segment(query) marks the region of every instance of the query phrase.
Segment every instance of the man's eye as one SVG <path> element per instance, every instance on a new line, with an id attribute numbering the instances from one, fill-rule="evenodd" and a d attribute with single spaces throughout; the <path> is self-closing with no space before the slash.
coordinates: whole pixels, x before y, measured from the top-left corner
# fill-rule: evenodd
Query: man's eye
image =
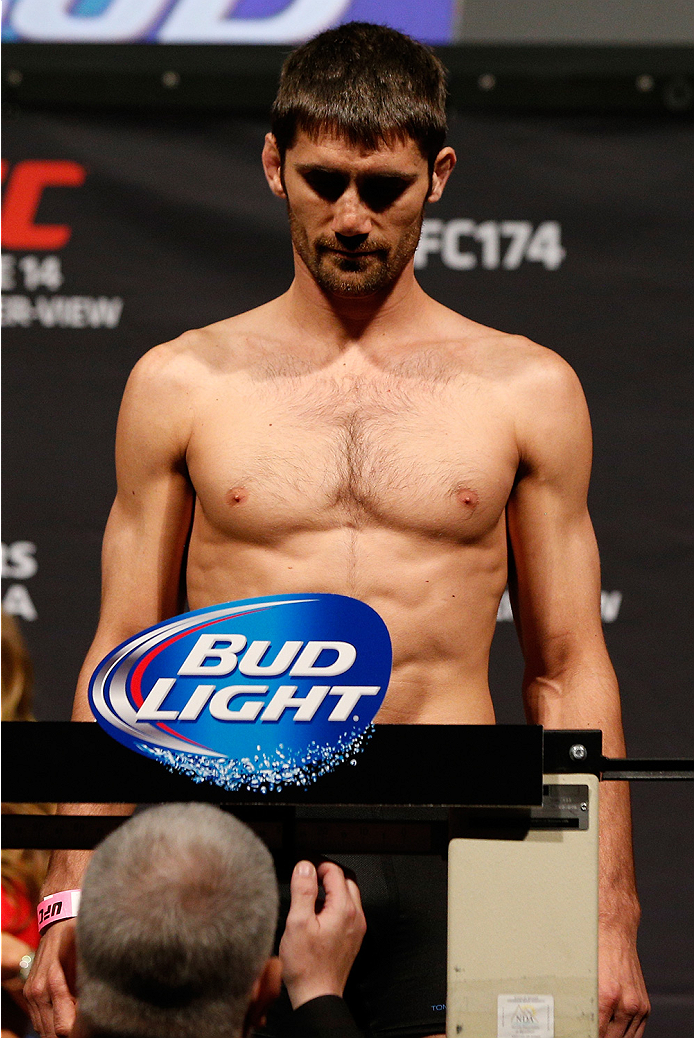
<path id="1" fill-rule="evenodd" d="M 379 176 L 366 178 L 360 183 L 359 192 L 364 203 L 371 209 L 376 212 L 384 210 L 398 199 L 409 185 L 409 181 L 400 177 Z"/>
<path id="2" fill-rule="evenodd" d="M 322 198 L 327 201 L 333 202 L 337 201 L 344 192 L 348 183 L 348 178 L 341 174 L 317 170 L 304 173 L 304 178 L 311 188 Z"/>

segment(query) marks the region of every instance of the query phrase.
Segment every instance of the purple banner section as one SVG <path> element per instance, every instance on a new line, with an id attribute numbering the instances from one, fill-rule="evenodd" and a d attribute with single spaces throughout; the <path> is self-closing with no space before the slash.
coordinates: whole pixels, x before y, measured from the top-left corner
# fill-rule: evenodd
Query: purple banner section
<path id="1" fill-rule="evenodd" d="M 387 25 L 426 43 L 433 44 L 445 44 L 453 42 L 453 31 L 455 0 L 428 0 L 427 4 L 414 0 L 353 0 L 339 24 L 351 21 L 364 21 Z"/>
<path id="2" fill-rule="evenodd" d="M 61 0 L 14 0 L 5 6 L 2 29 L 2 41 L 51 42 L 84 42 L 245 43 L 295 43 L 333 26 L 356 20 L 389 25 L 425 42 L 444 45 L 452 40 L 455 0 L 429 0 L 426 4 L 413 0 L 261 0 L 239 0 L 236 4 L 220 1 L 216 10 L 213 4 L 202 17 L 193 0 L 143 0 L 137 11 L 117 0 L 78 0 L 67 9 Z"/>

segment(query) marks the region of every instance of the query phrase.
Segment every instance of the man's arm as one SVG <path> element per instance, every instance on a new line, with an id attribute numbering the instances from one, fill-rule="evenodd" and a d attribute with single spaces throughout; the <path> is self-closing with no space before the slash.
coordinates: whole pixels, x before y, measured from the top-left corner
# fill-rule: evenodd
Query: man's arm
<path id="1" fill-rule="evenodd" d="M 605 755 L 623 757 L 625 753 L 617 681 L 606 650 L 600 617 L 600 573 L 597 547 L 586 504 L 591 462 L 591 433 L 587 409 L 579 381 L 569 367 L 554 354 L 544 354 L 533 359 L 521 390 L 518 414 L 519 473 L 507 510 L 509 538 L 512 551 L 510 586 L 514 615 L 525 660 L 524 697 L 527 720 L 552 728 L 601 728 Z M 634 878 L 629 797 L 627 784 L 615 783 L 600 786 L 600 1035 L 609 1038 L 641 1038 L 649 1006 L 636 951 L 636 935 L 640 913 Z"/>
<path id="2" fill-rule="evenodd" d="M 102 598 L 98 629 L 79 676 L 71 719 L 78 721 L 93 721 L 88 701 L 88 684 L 94 668 L 116 645 L 149 626 L 181 610 L 181 566 L 191 521 L 193 495 L 185 467 L 185 453 L 191 427 L 190 376 L 178 342 L 153 349 L 136 365 L 126 387 L 119 417 L 116 441 L 117 494 L 106 526 L 102 554 Z M 46 1038 L 69 1034 L 75 1016 L 71 977 L 66 977 L 65 949 L 69 948 L 68 930 L 74 926 L 73 919 L 53 925 L 41 940 L 31 975 L 25 989 L 35 1028 Z M 79 888 L 91 851 L 56 851 L 52 858 L 41 896 L 62 890 Z M 133 805 L 59 804 L 58 814 L 130 814 Z"/>

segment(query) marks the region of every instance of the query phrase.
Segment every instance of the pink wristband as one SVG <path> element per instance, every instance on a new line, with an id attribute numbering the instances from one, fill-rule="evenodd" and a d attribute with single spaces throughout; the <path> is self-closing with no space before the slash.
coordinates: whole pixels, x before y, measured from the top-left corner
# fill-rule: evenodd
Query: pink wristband
<path id="1" fill-rule="evenodd" d="M 40 902 L 37 909 L 38 925 L 39 932 L 42 936 L 46 929 L 56 922 L 77 916 L 80 900 L 80 890 L 65 890 L 49 895 Z"/>

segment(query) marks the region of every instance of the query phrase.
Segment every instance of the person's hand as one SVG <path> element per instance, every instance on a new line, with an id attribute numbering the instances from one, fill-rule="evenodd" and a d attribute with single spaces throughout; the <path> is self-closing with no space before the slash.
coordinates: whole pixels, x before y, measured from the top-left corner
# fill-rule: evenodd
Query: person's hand
<path id="1" fill-rule="evenodd" d="M 616 927 L 601 924 L 599 934 L 599 1038 L 642 1038 L 650 1010 L 650 1004 L 637 955 L 635 939 Z"/>
<path id="2" fill-rule="evenodd" d="M 30 975 L 24 988 L 24 994 L 28 1004 L 33 1026 L 42 1038 L 56 1038 L 69 1035 L 75 1019 L 75 933 L 76 919 L 67 919 L 53 924 L 46 932 L 40 942 Z"/>
<path id="3" fill-rule="evenodd" d="M 291 905 L 280 947 L 283 977 L 294 1009 L 314 998 L 324 995 L 342 995 L 349 973 L 367 929 L 358 888 L 353 880 L 347 879 L 339 866 L 330 862 L 321 863 L 317 870 L 309 861 L 301 861 L 295 866 L 291 881 Z M 316 911 L 319 880 L 325 890 L 325 901 L 320 911 Z"/>

